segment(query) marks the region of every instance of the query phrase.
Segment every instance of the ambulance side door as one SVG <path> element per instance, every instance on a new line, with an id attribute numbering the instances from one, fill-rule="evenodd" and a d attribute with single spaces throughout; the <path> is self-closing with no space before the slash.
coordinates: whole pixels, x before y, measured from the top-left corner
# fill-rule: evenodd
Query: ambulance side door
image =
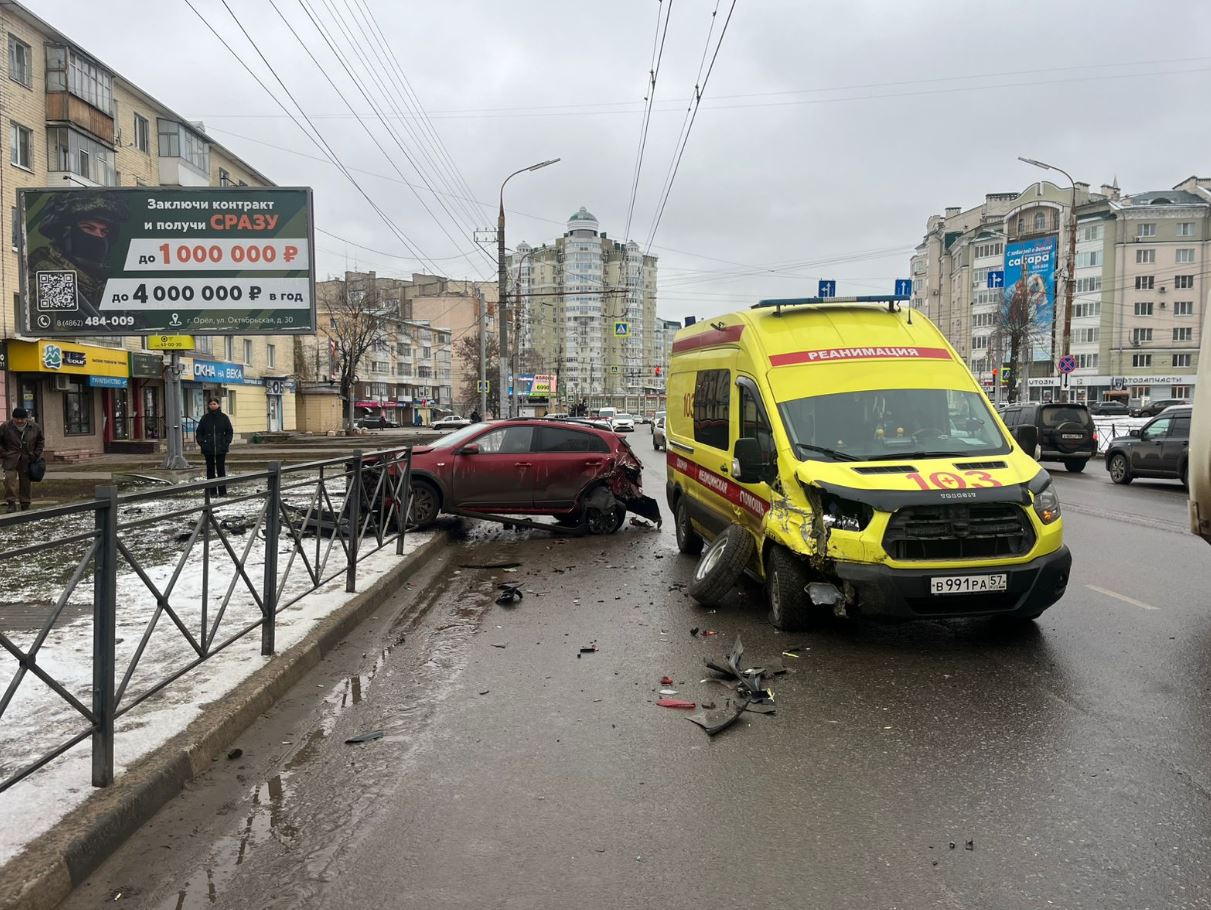
<path id="1" fill-rule="evenodd" d="M 762 533 L 762 520 L 771 498 L 770 481 L 777 476 L 777 454 L 770 418 L 756 381 L 750 375 L 738 374 L 735 384 L 737 402 L 732 423 L 731 444 L 733 455 L 737 438 L 756 438 L 761 451 L 761 464 L 764 474 L 762 479 L 739 483 L 738 520 L 753 531 L 759 538 Z"/>

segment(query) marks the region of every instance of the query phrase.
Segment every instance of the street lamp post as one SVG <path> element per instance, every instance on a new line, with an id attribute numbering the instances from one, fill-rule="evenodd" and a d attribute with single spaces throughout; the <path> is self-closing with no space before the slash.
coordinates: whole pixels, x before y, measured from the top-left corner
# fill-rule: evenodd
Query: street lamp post
<path id="1" fill-rule="evenodd" d="M 509 359 L 508 350 L 507 273 L 505 255 L 505 211 L 503 205 L 503 194 L 505 186 L 513 177 L 524 172 L 535 171 L 555 163 L 562 159 L 557 158 L 547 160 L 518 170 L 509 175 L 501 184 L 497 239 L 498 253 L 499 343 L 500 353 L 499 357 L 498 396 L 499 417 L 504 418 L 512 416 L 510 407 L 511 403 L 508 387 Z"/>
<path id="2" fill-rule="evenodd" d="M 1059 356 L 1065 356 L 1071 353 L 1071 328 L 1073 301 L 1073 294 L 1075 282 L 1075 250 L 1077 229 L 1076 206 L 1076 184 L 1070 174 L 1058 167 L 1033 159 L 1018 156 L 1019 161 L 1047 170 L 1053 170 L 1062 174 L 1069 180 L 1071 188 L 1071 198 L 1069 218 L 1069 232 L 1066 261 L 1065 310 L 1061 351 Z M 1068 374 L 1063 374 L 1061 379 L 1060 402 L 1067 402 L 1069 398 Z M 1053 370 L 1055 366 L 1056 355 L 1053 351 Z"/>

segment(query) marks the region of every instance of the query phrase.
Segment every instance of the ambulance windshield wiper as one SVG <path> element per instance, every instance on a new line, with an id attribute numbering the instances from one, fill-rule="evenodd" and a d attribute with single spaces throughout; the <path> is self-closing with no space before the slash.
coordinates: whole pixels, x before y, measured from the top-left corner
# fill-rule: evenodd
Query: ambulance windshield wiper
<path id="1" fill-rule="evenodd" d="M 824 454 L 832 457 L 840 461 L 855 461 L 862 460 L 853 455 L 828 448 L 804 443 L 796 442 L 796 447 L 803 450 Z"/>
<path id="2" fill-rule="evenodd" d="M 921 458 L 963 457 L 971 453 L 939 451 L 929 451 L 919 450 L 910 452 L 900 452 L 886 453 L 872 456 L 866 460 L 873 461 Z"/>

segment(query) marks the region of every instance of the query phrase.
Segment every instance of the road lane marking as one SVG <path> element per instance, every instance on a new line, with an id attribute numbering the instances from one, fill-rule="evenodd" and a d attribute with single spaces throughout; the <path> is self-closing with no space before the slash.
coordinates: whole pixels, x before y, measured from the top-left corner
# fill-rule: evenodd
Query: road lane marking
<path id="1" fill-rule="evenodd" d="M 1087 583 L 1086 587 L 1091 590 L 1148 611 L 1155 611 L 1161 609 L 1157 607 L 1116 592 L 1093 585 Z"/>

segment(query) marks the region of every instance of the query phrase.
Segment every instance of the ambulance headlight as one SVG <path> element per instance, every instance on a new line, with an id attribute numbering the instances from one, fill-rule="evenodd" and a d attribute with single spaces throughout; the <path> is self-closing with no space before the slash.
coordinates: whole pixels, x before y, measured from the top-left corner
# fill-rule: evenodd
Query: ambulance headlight
<path id="1" fill-rule="evenodd" d="M 1051 524 L 1060 518 L 1061 511 L 1059 498 L 1053 483 L 1049 481 L 1043 489 L 1034 495 L 1033 506 L 1036 513 L 1044 524 Z"/>

